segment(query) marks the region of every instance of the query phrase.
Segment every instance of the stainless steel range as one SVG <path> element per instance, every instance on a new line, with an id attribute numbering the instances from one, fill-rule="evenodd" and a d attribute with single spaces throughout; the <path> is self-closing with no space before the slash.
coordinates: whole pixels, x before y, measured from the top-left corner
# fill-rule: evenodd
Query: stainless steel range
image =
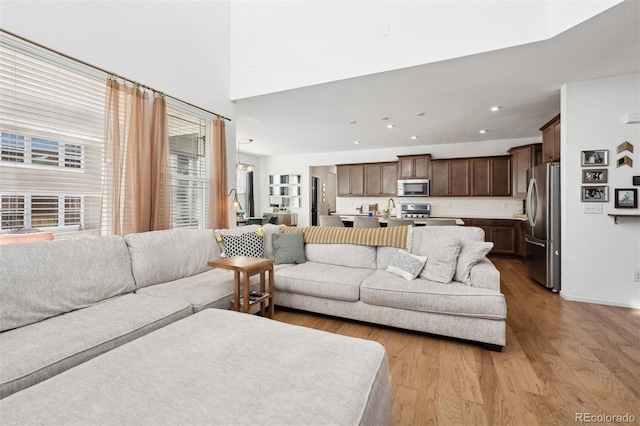
<path id="1" fill-rule="evenodd" d="M 407 203 L 407 204 L 403 203 L 401 206 L 401 216 L 405 218 L 428 218 L 430 214 L 430 204 Z"/>

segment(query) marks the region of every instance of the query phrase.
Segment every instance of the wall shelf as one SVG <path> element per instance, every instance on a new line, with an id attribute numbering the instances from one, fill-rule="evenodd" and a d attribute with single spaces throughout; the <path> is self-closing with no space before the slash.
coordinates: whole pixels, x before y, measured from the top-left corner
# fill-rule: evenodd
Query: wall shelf
<path id="1" fill-rule="evenodd" d="M 611 213 L 607 215 L 614 218 L 614 224 L 618 224 L 618 219 L 622 217 L 640 217 L 640 214 L 616 214 L 618 213 L 611 214 Z"/>

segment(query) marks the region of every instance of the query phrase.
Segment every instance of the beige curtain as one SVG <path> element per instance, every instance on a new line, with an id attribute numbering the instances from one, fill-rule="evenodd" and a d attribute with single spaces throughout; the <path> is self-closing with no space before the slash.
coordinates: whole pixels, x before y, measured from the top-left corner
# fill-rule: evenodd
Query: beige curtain
<path id="1" fill-rule="evenodd" d="M 101 232 L 105 234 L 124 235 L 149 229 L 150 221 L 147 216 L 151 204 L 142 195 L 150 186 L 150 177 L 149 116 L 149 102 L 147 93 L 133 87 L 129 87 L 109 78 L 106 85 L 105 110 L 105 170 L 103 184 Z"/>
<path id="2" fill-rule="evenodd" d="M 223 119 L 218 118 L 213 122 L 212 137 L 212 149 L 211 178 L 209 196 L 209 206 L 208 227 L 214 229 L 223 229 L 228 228 L 229 223 L 228 198 L 226 143 L 225 130 L 225 124 Z"/>
<path id="3" fill-rule="evenodd" d="M 171 195 L 169 161 L 169 142 L 168 133 L 166 100 L 164 96 L 155 96 L 153 101 L 151 131 L 151 185 L 149 193 L 151 206 L 150 225 L 150 230 L 156 230 L 169 229 L 171 226 L 170 207 Z"/>

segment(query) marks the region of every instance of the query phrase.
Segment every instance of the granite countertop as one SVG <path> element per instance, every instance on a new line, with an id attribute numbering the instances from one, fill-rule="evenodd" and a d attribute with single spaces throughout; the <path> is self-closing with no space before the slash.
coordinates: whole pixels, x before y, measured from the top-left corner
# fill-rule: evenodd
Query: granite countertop
<path id="1" fill-rule="evenodd" d="M 481 215 L 467 214 L 454 216 L 452 215 L 433 215 L 428 218 L 432 219 L 458 219 L 462 218 L 485 219 L 505 219 L 526 221 L 526 215 L 519 213 L 499 215 Z M 331 215 L 336 215 L 340 216 L 344 220 L 353 220 L 353 216 L 367 216 L 367 213 L 359 213 L 335 212 Z M 386 222 L 383 218 L 382 220 L 382 215 L 376 215 L 380 219 L 382 224 Z M 395 215 L 390 216 L 395 218 Z"/>

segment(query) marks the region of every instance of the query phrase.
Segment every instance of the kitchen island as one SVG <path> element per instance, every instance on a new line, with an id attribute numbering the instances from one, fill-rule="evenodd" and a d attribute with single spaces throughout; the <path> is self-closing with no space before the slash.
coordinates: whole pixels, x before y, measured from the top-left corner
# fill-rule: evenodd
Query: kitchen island
<path id="1" fill-rule="evenodd" d="M 365 214 L 352 214 L 348 215 L 338 214 L 334 214 L 339 216 L 343 222 L 347 227 L 353 227 L 354 216 L 368 216 Z M 429 217 L 429 220 L 452 220 L 452 219 L 456 221 L 456 225 L 462 226 L 466 223 L 462 219 L 458 218 L 447 218 Z M 413 220 L 416 226 L 425 226 L 426 224 L 427 218 L 404 218 L 409 220 Z M 386 227 L 388 221 L 382 216 L 375 216 L 379 220 L 381 227 Z"/>

